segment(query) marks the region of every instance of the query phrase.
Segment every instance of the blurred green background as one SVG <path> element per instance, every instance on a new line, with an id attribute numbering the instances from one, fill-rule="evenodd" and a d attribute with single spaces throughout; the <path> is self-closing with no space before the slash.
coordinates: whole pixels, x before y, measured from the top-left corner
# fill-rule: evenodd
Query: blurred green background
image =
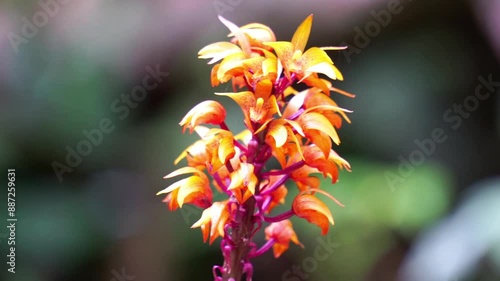
<path id="1" fill-rule="evenodd" d="M 81 280 L 123 281 L 212 280 L 211 266 L 222 262 L 217 241 L 211 247 L 203 243 L 200 231 L 189 228 L 202 213 L 193 208 L 171 213 L 155 193 L 171 183 L 162 177 L 174 169 L 173 160 L 197 137 L 182 133 L 178 123 L 188 110 L 204 99 L 215 99 L 228 106 L 230 128 L 242 128 L 240 110 L 228 99 L 212 95 L 214 91 L 231 91 L 229 84 L 212 89 L 208 80 L 211 67 L 197 58 L 197 51 L 209 43 L 226 40 L 227 30 L 217 19 L 217 13 L 239 25 L 258 21 L 271 27 L 279 40 L 289 40 L 298 24 L 312 12 L 315 18 L 308 46 L 350 45 L 350 51 L 330 53 L 346 80 L 333 85 L 357 95 L 355 99 L 332 95 L 339 105 L 353 110 L 351 121 L 340 130 L 341 144 L 336 151 L 352 164 L 352 173 L 341 172 L 339 184 L 322 186 L 345 204 L 345 208 L 330 204 L 336 224 L 324 238 L 316 227 L 297 219 L 292 221 L 305 250 L 294 246 L 277 261 L 269 253 L 255 260 L 255 280 L 312 281 L 400 280 L 433 281 L 500 280 L 500 116 L 499 86 L 500 33 L 500 1 L 421 1 L 371 0 L 295 1 L 231 0 L 197 1 L 138 0 L 34 1 L 1 1 L 0 6 L 0 166 L 5 170 L 0 201 L 7 202 L 7 169 L 16 168 L 17 229 L 16 274 L 7 273 L 7 228 L 0 227 L 0 245 L 3 261 L 0 279 L 16 281 Z M 318 259 L 314 250 L 325 244 L 334 245 L 325 258 Z M 147 76 L 156 71 L 161 73 L 148 80 L 149 90 L 139 91 Z M 6 221 L 7 205 L 2 204 L 1 218 Z M 74 151 L 83 151 L 85 156 L 67 156 Z M 133 92 L 140 101 L 126 99 Z"/>

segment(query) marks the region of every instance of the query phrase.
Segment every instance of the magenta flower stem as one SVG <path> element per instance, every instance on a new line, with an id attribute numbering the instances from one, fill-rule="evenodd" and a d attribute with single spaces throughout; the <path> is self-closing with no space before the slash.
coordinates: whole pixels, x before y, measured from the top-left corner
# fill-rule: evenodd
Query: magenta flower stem
<path id="1" fill-rule="evenodd" d="M 264 196 L 268 195 L 274 191 L 282 185 L 289 179 L 290 175 L 291 174 L 285 174 L 276 182 L 270 187 L 267 187 L 264 191 L 259 194 L 263 196 Z"/>
<path id="2" fill-rule="evenodd" d="M 264 215 L 264 220 L 267 222 L 273 223 L 274 222 L 279 222 L 283 220 L 287 219 L 291 217 L 296 214 L 292 211 L 294 210 L 289 210 L 279 215 L 272 217 L 265 217 Z"/>
<path id="3" fill-rule="evenodd" d="M 295 163 L 281 170 L 267 172 L 262 174 L 264 177 L 280 175 L 289 174 L 303 166 L 305 163 L 304 159 L 300 161 Z"/>
<path id="4" fill-rule="evenodd" d="M 228 191 L 228 188 L 226 184 L 222 182 L 222 181 L 219 175 L 217 174 L 219 173 L 215 173 L 214 175 L 213 173 L 213 177 L 214 179 L 221 188 L 226 194 L 231 195 L 231 192 Z"/>
<path id="5" fill-rule="evenodd" d="M 230 131 L 230 130 L 225 122 L 224 121 L 219 124 L 219 125 L 221 129 L 225 130 Z"/>
<path id="6" fill-rule="evenodd" d="M 247 148 L 240 143 L 238 141 L 234 140 L 234 145 L 238 147 L 243 153 L 245 153 L 249 150 Z"/>
<path id="7" fill-rule="evenodd" d="M 275 243 L 275 241 L 274 239 L 270 239 L 260 248 L 256 251 L 252 252 L 247 256 L 250 258 L 254 258 L 259 256 L 263 254 L 268 251 L 268 250 L 272 248 L 272 247 Z"/>

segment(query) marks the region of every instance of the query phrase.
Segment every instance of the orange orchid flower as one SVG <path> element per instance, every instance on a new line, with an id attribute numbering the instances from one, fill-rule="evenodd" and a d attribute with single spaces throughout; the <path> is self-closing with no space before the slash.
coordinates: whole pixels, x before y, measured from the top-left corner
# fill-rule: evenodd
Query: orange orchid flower
<path id="1" fill-rule="evenodd" d="M 284 220 L 279 222 L 270 224 L 265 230 L 266 240 L 271 240 L 272 238 L 275 242 L 273 246 L 274 257 L 277 258 L 281 256 L 287 249 L 288 251 L 290 241 L 302 247 L 304 246 L 299 242 L 297 235 L 293 229 L 293 226 L 290 220 Z"/>
<path id="2" fill-rule="evenodd" d="M 226 223 L 230 216 L 229 209 L 228 211 L 227 200 L 222 202 L 215 202 L 209 207 L 204 210 L 201 217 L 198 221 L 193 224 L 191 228 L 196 228 L 200 227 L 202 231 L 203 237 L 205 243 L 210 236 L 209 244 L 212 244 L 216 238 L 220 237 L 224 237 L 224 227 Z"/>
<path id="3" fill-rule="evenodd" d="M 224 120 L 226 116 L 226 110 L 219 102 L 209 100 L 202 102 L 189 111 L 179 124 L 179 125 L 183 126 L 183 133 L 187 127 L 189 128 L 191 133 L 193 132 L 194 128 L 200 124 L 213 124 L 217 125 L 221 124 Z"/>
<path id="4" fill-rule="evenodd" d="M 254 165 L 247 163 L 241 163 L 238 169 L 233 172 L 230 176 L 231 182 L 229 186 L 228 185 L 228 190 L 231 190 L 238 201 L 238 202 L 242 203 L 246 201 L 250 197 L 255 194 L 256 186 L 258 182 L 257 177 L 254 172 Z"/>
<path id="5" fill-rule="evenodd" d="M 283 66 L 286 75 L 290 80 L 291 73 L 295 73 L 300 81 L 304 81 L 308 86 L 316 86 L 322 83 L 317 76 L 318 73 L 323 74 L 334 80 L 343 80 L 343 77 L 339 70 L 334 66 L 333 62 L 324 50 L 342 50 L 346 47 L 313 47 L 304 52 L 305 47 L 309 38 L 311 27 L 312 27 L 313 15 L 311 15 L 302 22 L 293 35 L 291 42 L 280 41 L 276 42 L 268 42 L 263 44 L 273 48 L 281 62 Z M 325 93 L 329 91 L 325 86 L 321 87 L 326 89 Z"/>
<path id="6" fill-rule="evenodd" d="M 349 97 L 355 96 L 333 86 L 330 80 L 343 80 L 342 75 L 327 54 L 326 50 L 342 50 L 344 47 L 312 47 L 306 50 L 313 19 L 311 14 L 297 28 L 290 42 L 277 41 L 274 32 L 266 25 L 255 23 L 239 26 L 219 16 L 220 21 L 229 29 L 230 42 L 218 42 L 210 44 L 200 50 L 198 56 L 213 65 L 210 76 L 211 86 L 217 86 L 221 83 L 231 82 L 234 92 L 214 94 L 230 98 L 242 109 L 244 130 L 235 135 L 225 123 L 226 111 L 222 104 L 212 100 L 201 102 L 189 111 L 179 123 L 183 131 L 197 132 L 201 139 L 186 148 L 173 163 L 177 165 L 181 160 L 186 159 L 187 167 L 181 168 L 164 177 L 168 179 L 181 175 L 188 175 L 186 179 L 179 180 L 157 194 L 167 194 L 163 200 L 171 210 L 182 208 L 184 204 L 192 204 L 204 210 L 201 217 L 191 228 L 201 228 L 203 239 L 211 244 L 220 236 L 224 263 L 213 267 L 214 281 L 230 281 L 251 280 L 253 267 L 250 260 L 259 256 L 272 249 L 276 258 L 282 255 L 289 247 L 290 241 L 302 247 L 289 219 L 295 216 L 318 226 L 324 236 L 334 222 L 332 214 L 326 205 L 316 197 L 319 192 L 342 206 L 333 196 L 320 188 L 319 174 L 331 178 L 333 184 L 338 181 L 340 168 L 350 171 L 350 164 L 339 155 L 332 145 L 341 143 L 338 131 L 344 121 L 351 123 L 347 115 L 350 111 L 340 107 L 330 96 L 330 91 Z M 285 204 L 289 188 L 288 181 L 293 181 L 300 191 L 286 211 L 280 214 L 272 214 L 278 205 Z M 268 223 L 265 229 L 266 242 L 259 249 L 253 239 L 259 229 Z M 213 202 L 213 192 L 226 197 L 226 200 Z M 270 161 L 277 161 L 281 168 L 269 170 Z M 304 83 L 307 88 L 300 92 L 294 89 L 300 83 Z M 205 124 L 216 125 L 209 128 Z"/>
<path id="7" fill-rule="evenodd" d="M 344 168 L 350 172 L 350 164 L 345 160 L 338 155 L 335 151 L 331 150 L 328 157 L 325 157 L 324 153 L 316 146 L 311 145 L 303 148 L 304 158 L 307 165 L 311 167 L 315 168 L 320 172 L 326 177 L 330 177 L 333 183 L 337 182 L 338 178 L 338 167 Z"/>
<path id="8" fill-rule="evenodd" d="M 176 210 L 177 206 L 182 207 L 184 203 L 190 203 L 203 208 L 209 206 L 212 200 L 212 192 L 209 185 L 209 181 L 207 177 L 203 172 L 191 167 L 184 167 L 172 172 L 163 178 L 171 178 L 179 175 L 188 174 L 195 174 L 187 178 L 176 182 L 175 182 L 163 190 L 157 193 L 157 195 L 173 192 L 170 199 L 171 201 L 175 201 L 175 203 L 170 204 L 171 208 Z"/>
<path id="9" fill-rule="evenodd" d="M 262 97 L 256 98 L 253 93 L 248 91 L 233 93 L 216 93 L 216 95 L 227 96 L 231 98 L 242 108 L 245 118 L 245 124 L 249 129 L 253 130 L 253 123 L 262 124 L 271 119 L 272 116 L 277 113 L 280 114 L 278 105 L 275 96 L 271 96 L 268 100 L 264 100 Z"/>

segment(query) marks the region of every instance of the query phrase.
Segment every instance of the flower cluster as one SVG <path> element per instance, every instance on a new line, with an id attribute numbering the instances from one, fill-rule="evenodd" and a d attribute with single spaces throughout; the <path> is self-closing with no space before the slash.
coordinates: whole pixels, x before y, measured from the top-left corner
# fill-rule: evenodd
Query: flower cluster
<path id="1" fill-rule="evenodd" d="M 310 15 L 299 26 L 290 42 L 277 41 L 272 30 L 265 25 L 254 23 L 239 27 L 219 16 L 221 22 L 230 29 L 231 42 L 219 42 L 208 45 L 199 51 L 199 58 L 210 59 L 209 64 L 214 64 L 210 78 L 212 86 L 231 81 L 234 92 L 215 94 L 229 97 L 237 103 L 243 111 L 245 131 L 234 135 L 225 122 L 226 110 L 219 102 L 211 100 L 202 102 L 189 111 L 180 123 L 184 131 L 196 132 L 202 138 L 190 146 L 175 160 L 175 164 L 186 158 L 188 165 L 169 174 L 165 178 L 171 178 L 182 175 L 188 176 L 172 184 L 157 194 L 167 194 L 164 200 L 173 211 L 187 203 L 204 209 L 201 217 L 191 228 L 200 228 L 205 242 L 213 243 L 218 237 L 222 237 L 221 248 L 225 264 L 213 268 L 215 280 L 241 280 L 244 276 L 251 281 L 253 268 L 250 260 L 272 249 L 276 258 L 289 248 L 290 241 L 302 247 L 289 219 L 296 216 L 318 226 L 324 236 L 334 222 L 330 209 L 316 196 L 322 194 L 340 204 L 334 197 L 320 188 L 320 180 L 314 174 L 320 174 L 331 179 L 333 184 L 338 181 L 339 168 L 350 170 L 350 165 L 332 149 L 332 142 L 339 146 L 340 140 L 337 132 L 344 120 L 350 122 L 346 114 L 347 110 L 339 107 L 330 97 L 330 92 L 336 92 L 350 97 L 354 96 L 332 86 L 331 82 L 320 77 L 320 73 L 333 80 L 343 80 L 342 75 L 327 54 L 327 50 L 342 50 L 342 47 L 313 47 L 305 50 L 314 17 Z M 299 190 L 288 211 L 277 215 L 270 215 L 276 206 L 284 204 L 288 189 L 285 185 L 289 180 L 294 181 Z M 264 223 L 270 223 L 265 229 L 266 243 L 259 248 L 253 241 L 254 236 Z M 227 195 L 227 200 L 213 202 L 213 191 Z M 275 158 L 281 167 L 270 170 L 267 164 L 271 158 Z M 302 83 L 308 88 L 299 92 L 292 87 Z"/>

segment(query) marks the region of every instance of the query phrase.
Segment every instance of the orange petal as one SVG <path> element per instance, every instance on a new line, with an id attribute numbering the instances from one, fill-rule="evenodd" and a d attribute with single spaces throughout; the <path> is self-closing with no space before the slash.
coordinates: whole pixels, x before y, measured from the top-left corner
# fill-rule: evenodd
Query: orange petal
<path id="1" fill-rule="evenodd" d="M 255 190 L 258 180 L 254 172 L 254 165 L 247 163 L 241 163 L 239 168 L 232 173 L 231 174 L 231 182 L 228 188 L 229 190 L 238 189 L 247 189 L 252 193 L 250 194 L 255 194 Z"/>
<path id="2" fill-rule="evenodd" d="M 327 63 L 331 65 L 333 62 L 326 52 L 321 49 L 317 47 L 312 47 L 303 53 L 299 60 L 299 64 L 301 65 L 303 70 L 307 70 L 309 68 L 321 63 Z"/>
<path id="3" fill-rule="evenodd" d="M 229 159 L 233 158 L 235 154 L 234 139 L 230 137 L 225 137 L 220 140 L 220 142 L 218 150 L 218 155 L 219 159 L 222 163 L 226 163 Z"/>
<path id="4" fill-rule="evenodd" d="M 291 241 L 298 245 L 303 246 L 299 241 L 297 236 L 294 230 L 293 231 L 293 226 L 290 220 L 285 220 L 275 223 L 271 223 L 265 230 L 266 240 L 274 239 L 275 243 L 273 246 L 274 257 L 277 258 L 284 252 L 289 248 L 289 243 Z"/>
<path id="5" fill-rule="evenodd" d="M 328 157 L 332 146 L 331 140 L 329 136 L 323 132 L 321 131 L 313 130 L 316 132 L 307 134 L 307 136 L 311 141 L 314 144 L 323 152 L 324 156 L 324 157 Z"/>
<path id="6" fill-rule="evenodd" d="M 291 176 L 292 180 L 296 183 L 298 188 L 300 191 L 304 191 L 313 188 L 319 188 L 321 182 L 320 182 L 319 178 L 310 175 L 312 174 L 320 172 L 315 168 L 311 167 L 307 165 L 305 165 L 300 168 L 294 171 Z"/>
<path id="7" fill-rule="evenodd" d="M 217 95 L 223 96 L 227 96 L 234 100 L 242 109 L 245 114 L 249 114 L 248 113 L 251 107 L 253 107 L 256 103 L 256 101 L 253 93 L 249 91 L 241 91 L 243 92 L 229 93 L 214 93 Z"/>
<path id="8" fill-rule="evenodd" d="M 258 23 L 250 23 L 239 28 L 240 30 L 250 36 L 250 37 L 262 42 L 276 41 L 276 38 L 273 32 L 268 26 Z M 235 36 L 233 35 L 235 34 L 231 33 L 227 36 Z"/>
<path id="9" fill-rule="evenodd" d="M 203 141 L 199 140 L 193 144 L 186 149 L 175 159 L 174 164 L 175 165 L 176 165 L 183 159 L 187 157 L 188 157 L 189 166 L 202 170 L 204 169 L 204 164 L 206 160 L 207 155 L 206 154 L 206 149 L 205 144 Z M 192 161 L 197 163 L 198 164 L 193 164 L 193 163 L 189 161 L 189 158 L 192 158 L 192 160 L 199 160 L 197 161 Z M 201 169 L 199 169 L 199 165 L 201 165 Z M 202 126 L 199 126 L 195 128 L 198 128 Z"/>
<path id="10" fill-rule="evenodd" d="M 165 179 L 174 177 L 179 175 L 192 173 L 199 174 L 199 175 L 203 174 L 202 172 L 192 167 L 182 167 L 172 172 L 165 176 L 164 177 Z"/>
<path id="11" fill-rule="evenodd" d="M 305 98 L 307 94 L 307 91 L 303 91 L 301 92 L 296 94 L 291 98 L 286 107 L 282 115 L 286 118 L 288 118 L 298 111 L 302 106 L 304 103 Z"/>
<path id="12" fill-rule="evenodd" d="M 337 182 L 338 178 L 338 169 L 334 161 L 330 161 L 320 149 L 316 146 L 311 145 L 303 148 L 303 151 L 306 164 L 317 169 L 326 177 L 327 176 L 331 177 L 333 183 Z M 329 155 L 333 154 L 330 150 Z"/>
<path id="13" fill-rule="evenodd" d="M 283 125 L 283 120 L 281 123 L 280 120 L 275 120 L 275 121 L 271 123 L 268 129 L 267 136 L 271 137 L 274 139 L 275 143 L 275 147 L 279 147 L 283 146 L 286 142 L 288 138 L 287 128 Z"/>
<path id="14" fill-rule="evenodd" d="M 285 74 L 289 79 L 290 77 L 289 65 L 291 64 L 293 55 L 294 53 L 294 46 L 292 43 L 284 41 L 280 41 L 276 42 L 268 42 L 263 44 L 269 46 L 273 48 L 277 55 L 285 70 Z"/>
<path id="15" fill-rule="evenodd" d="M 211 215 L 211 223 L 210 240 L 210 244 L 212 244 L 215 239 L 220 236 L 224 236 L 224 226 L 226 222 L 229 217 L 229 213 L 227 207 L 226 209 L 227 204 L 227 200 L 222 202 L 214 202 L 212 206 L 211 207 L 212 210 Z"/>
<path id="16" fill-rule="evenodd" d="M 183 133 L 187 127 L 188 129 L 189 127 L 191 134 L 195 127 L 200 124 L 213 124 L 217 125 L 223 122 L 226 116 L 226 111 L 223 106 L 219 103 L 211 100 L 207 100 L 200 103 L 190 110 L 181 121 L 179 125 L 183 126 Z"/>
<path id="17" fill-rule="evenodd" d="M 263 52 L 266 58 L 263 62 L 262 65 L 262 69 L 263 75 L 267 77 L 268 76 L 272 73 L 276 75 L 278 74 L 278 60 L 276 56 L 271 52 L 268 51 L 264 49 L 258 49 Z"/>
<path id="18" fill-rule="evenodd" d="M 206 207 L 212 200 L 212 192 L 209 187 L 209 183 L 207 178 L 204 174 L 203 177 L 195 176 L 189 177 L 185 183 L 178 190 L 177 201 L 181 209 L 184 203 L 193 203 L 201 207 Z"/>
<path id="19" fill-rule="evenodd" d="M 267 213 L 269 213 L 275 207 L 280 204 L 284 204 L 285 202 L 285 198 L 288 192 L 288 190 L 285 185 L 282 185 L 271 194 L 272 198 Z M 279 177 L 271 177 L 271 180 L 269 184 L 271 185 L 279 179 L 281 178 Z"/>
<path id="20" fill-rule="evenodd" d="M 229 55 L 243 51 L 238 47 L 238 46 L 229 42 L 217 42 L 206 46 L 199 51 L 198 55 L 200 59 L 205 59 L 212 58 L 207 64 L 212 64 L 224 58 Z"/>
<path id="21" fill-rule="evenodd" d="M 215 239 L 220 236 L 224 236 L 224 226 L 227 221 L 229 217 L 229 210 L 226 208 L 227 204 L 227 200 L 222 202 L 214 202 L 211 206 L 204 210 L 200 219 L 190 227 L 193 228 L 201 227 L 205 243 L 206 241 L 208 231 L 210 235 L 210 244 L 212 244 Z"/>
<path id="22" fill-rule="evenodd" d="M 217 71 L 217 79 L 221 82 L 223 83 L 229 81 L 232 76 L 229 72 L 232 70 L 239 68 L 243 71 L 244 63 L 244 62 L 247 58 L 245 54 L 240 52 L 241 53 L 236 53 L 226 56 L 221 62 Z"/>
<path id="23" fill-rule="evenodd" d="M 327 83 L 325 81 L 327 80 L 321 79 L 319 78 L 317 73 L 313 73 L 309 75 L 308 75 L 306 79 L 302 78 L 301 81 L 305 83 L 307 85 L 311 87 L 317 88 L 321 90 L 324 94 L 328 96 L 330 95 L 330 91 Z"/>
<path id="24" fill-rule="evenodd" d="M 178 189 L 175 189 L 175 190 L 168 194 L 167 195 L 162 201 L 162 202 L 167 203 L 168 207 L 169 207 L 170 211 L 174 211 L 179 208 L 179 206 L 177 202 L 177 197 Z"/>
<path id="25" fill-rule="evenodd" d="M 186 178 L 178 181 L 170 185 L 166 188 L 158 192 L 156 195 L 165 194 L 177 189 L 186 184 L 188 180 L 188 178 Z"/>
<path id="26" fill-rule="evenodd" d="M 321 131 L 325 133 L 338 145 L 340 144 L 340 140 L 338 135 L 332 124 L 329 121 L 329 120 L 322 115 L 318 113 L 312 112 L 308 112 L 310 113 L 302 114 L 297 120 L 303 129 L 305 134 L 307 135 L 309 130 L 317 130 Z M 313 131 L 308 133 L 314 133 Z"/>
<path id="27" fill-rule="evenodd" d="M 325 235 L 328 233 L 330 223 L 334 226 L 334 221 L 331 213 L 327 206 L 324 203 L 314 196 L 309 194 L 304 194 L 302 195 L 298 195 L 294 200 L 292 206 L 293 211 L 298 217 L 306 219 L 310 223 L 316 224 L 322 231 L 322 234 Z"/>
<path id="28" fill-rule="evenodd" d="M 302 22 L 296 30 L 292 38 L 291 42 L 294 46 L 294 49 L 303 52 L 309 38 L 311 27 L 312 27 L 313 15 L 311 14 Z"/>
<path id="29" fill-rule="evenodd" d="M 227 27 L 236 38 L 238 40 L 238 44 L 240 45 L 242 50 L 247 54 L 250 54 L 251 52 L 250 48 L 250 44 L 246 35 L 240 30 L 238 26 L 231 22 L 226 19 L 220 15 L 218 17 L 221 22 Z"/>
<path id="30" fill-rule="evenodd" d="M 217 64 L 212 68 L 210 78 L 211 86 L 214 87 L 218 86 L 220 82 L 218 79 L 217 74 L 218 70 L 220 66 L 220 64 Z"/>
<path id="31" fill-rule="evenodd" d="M 313 73 L 320 73 L 325 75 L 334 80 L 338 80 L 342 81 L 343 80 L 343 76 L 337 67 L 336 67 L 332 64 L 326 62 L 322 62 L 307 68 L 305 70 L 304 68 L 305 76 L 308 76 Z"/>
<path id="32" fill-rule="evenodd" d="M 273 84 L 271 80 L 267 79 L 262 79 L 256 84 L 255 91 L 255 95 L 258 100 L 258 98 L 262 98 L 265 100 L 267 100 L 271 94 L 273 88 Z"/>

